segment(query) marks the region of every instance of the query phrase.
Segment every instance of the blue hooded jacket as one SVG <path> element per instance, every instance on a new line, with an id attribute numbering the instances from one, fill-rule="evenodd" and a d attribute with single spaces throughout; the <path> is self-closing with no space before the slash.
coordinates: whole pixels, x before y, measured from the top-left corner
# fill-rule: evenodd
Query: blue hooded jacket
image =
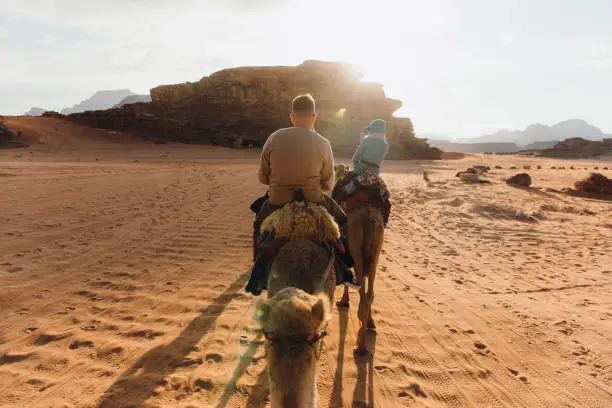
<path id="1" fill-rule="evenodd" d="M 378 175 L 380 171 L 380 165 L 386 157 L 388 153 L 389 147 L 388 143 L 385 137 L 385 122 L 379 119 L 372 122 L 367 129 L 369 134 L 364 137 L 354 154 L 353 158 L 354 168 L 354 172 L 359 175 L 363 174 L 366 169 L 370 169 Z"/>

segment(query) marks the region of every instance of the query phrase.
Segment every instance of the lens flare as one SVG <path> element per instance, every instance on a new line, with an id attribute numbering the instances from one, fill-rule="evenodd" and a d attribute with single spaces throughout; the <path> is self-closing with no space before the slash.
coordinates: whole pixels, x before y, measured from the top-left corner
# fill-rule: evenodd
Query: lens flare
<path id="1" fill-rule="evenodd" d="M 343 120 L 346 112 L 346 108 L 342 108 L 338 110 L 335 115 L 336 119 L 341 120 Z"/>

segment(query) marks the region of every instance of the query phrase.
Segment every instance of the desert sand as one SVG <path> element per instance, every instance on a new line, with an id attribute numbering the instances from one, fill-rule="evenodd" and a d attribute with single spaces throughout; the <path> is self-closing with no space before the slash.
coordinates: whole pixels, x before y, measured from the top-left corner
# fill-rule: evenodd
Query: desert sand
<path id="1" fill-rule="evenodd" d="M 263 340 L 251 324 L 255 299 L 244 292 L 251 253 L 251 201 L 265 191 L 256 178 L 258 152 L 198 146 L 145 144 L 128 135 L 84 128 L 55 119 L 6 119 L 7 125 L 21 128 L 31 148 L 0 151 L 0 407 L 262 407 L 268 405 Z M 568 161 L 510 156 L 469 156 L 461 160 L 386 162 L 382 173 L 392 191 L 393 206 L 376 283 L 374 314 L 379 330 L 369 336 L 369 356 L 355 357 L 357 293 L 351 293 L 351 310 L 334 310 L 319 367 L 319 407 L 612 407 L 612 202 L 564 195 L 546 189 L 567 188 L 594 168 L 612 165 L 596 161 Z M 454 173 L 474 164 L 504 167 L 489 174 L 490 184 L 461 184 Z M 531 164 L 532 188 L 514 188 L 502 181 L 525 166 Z M 422 171 L 427 171 L 431 182 L 423 182 Z M 565 166 L 567 170 L 551 170 L 552 166 Z"/>

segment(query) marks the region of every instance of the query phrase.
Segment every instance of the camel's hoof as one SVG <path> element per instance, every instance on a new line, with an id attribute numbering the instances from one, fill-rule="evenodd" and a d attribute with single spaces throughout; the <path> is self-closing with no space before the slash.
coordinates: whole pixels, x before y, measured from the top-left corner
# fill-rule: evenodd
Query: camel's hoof
<path id="1" fill-rule="evenodd" d="M 360 356 L 364 356 L 368 355 L 368 351 L 367 348 L 361 348 L 358 346 L 356 346 L 353 351 L 355 355 Z"/>
<path id="2" fill-rule="evenodd" d="M 339 308 L 348 308 L 350 307 L 350 303 L 347 301 L 341 301 L 343 300 L 336 302 L 336 306 Z"/>
<path id="3" fill-rule="evenodd" d="M 371 332 L 375 332 L 376 330 L 376 324 L 372 321 L 368 321 L 366 326 L 367 330 Z"/>

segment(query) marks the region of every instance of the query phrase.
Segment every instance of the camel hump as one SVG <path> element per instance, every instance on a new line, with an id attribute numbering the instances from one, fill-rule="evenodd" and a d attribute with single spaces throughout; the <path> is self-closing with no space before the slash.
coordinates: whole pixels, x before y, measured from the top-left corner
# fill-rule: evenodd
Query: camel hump
<path id="1" fill-rule="evenodd" d="M 321 244 L 336 242 L 340 237 L 340 231 L 338 225 L 335 221 L 330 213 L 322 206 L 309 202 L 289 202 L 280 209 L 274 212 L 263 221 L 262 228 L 262 232 L 268 232 L 275 231 L 275 237 L 289 239 L 297 237 L 302 237 L 310 239 Z"/>

